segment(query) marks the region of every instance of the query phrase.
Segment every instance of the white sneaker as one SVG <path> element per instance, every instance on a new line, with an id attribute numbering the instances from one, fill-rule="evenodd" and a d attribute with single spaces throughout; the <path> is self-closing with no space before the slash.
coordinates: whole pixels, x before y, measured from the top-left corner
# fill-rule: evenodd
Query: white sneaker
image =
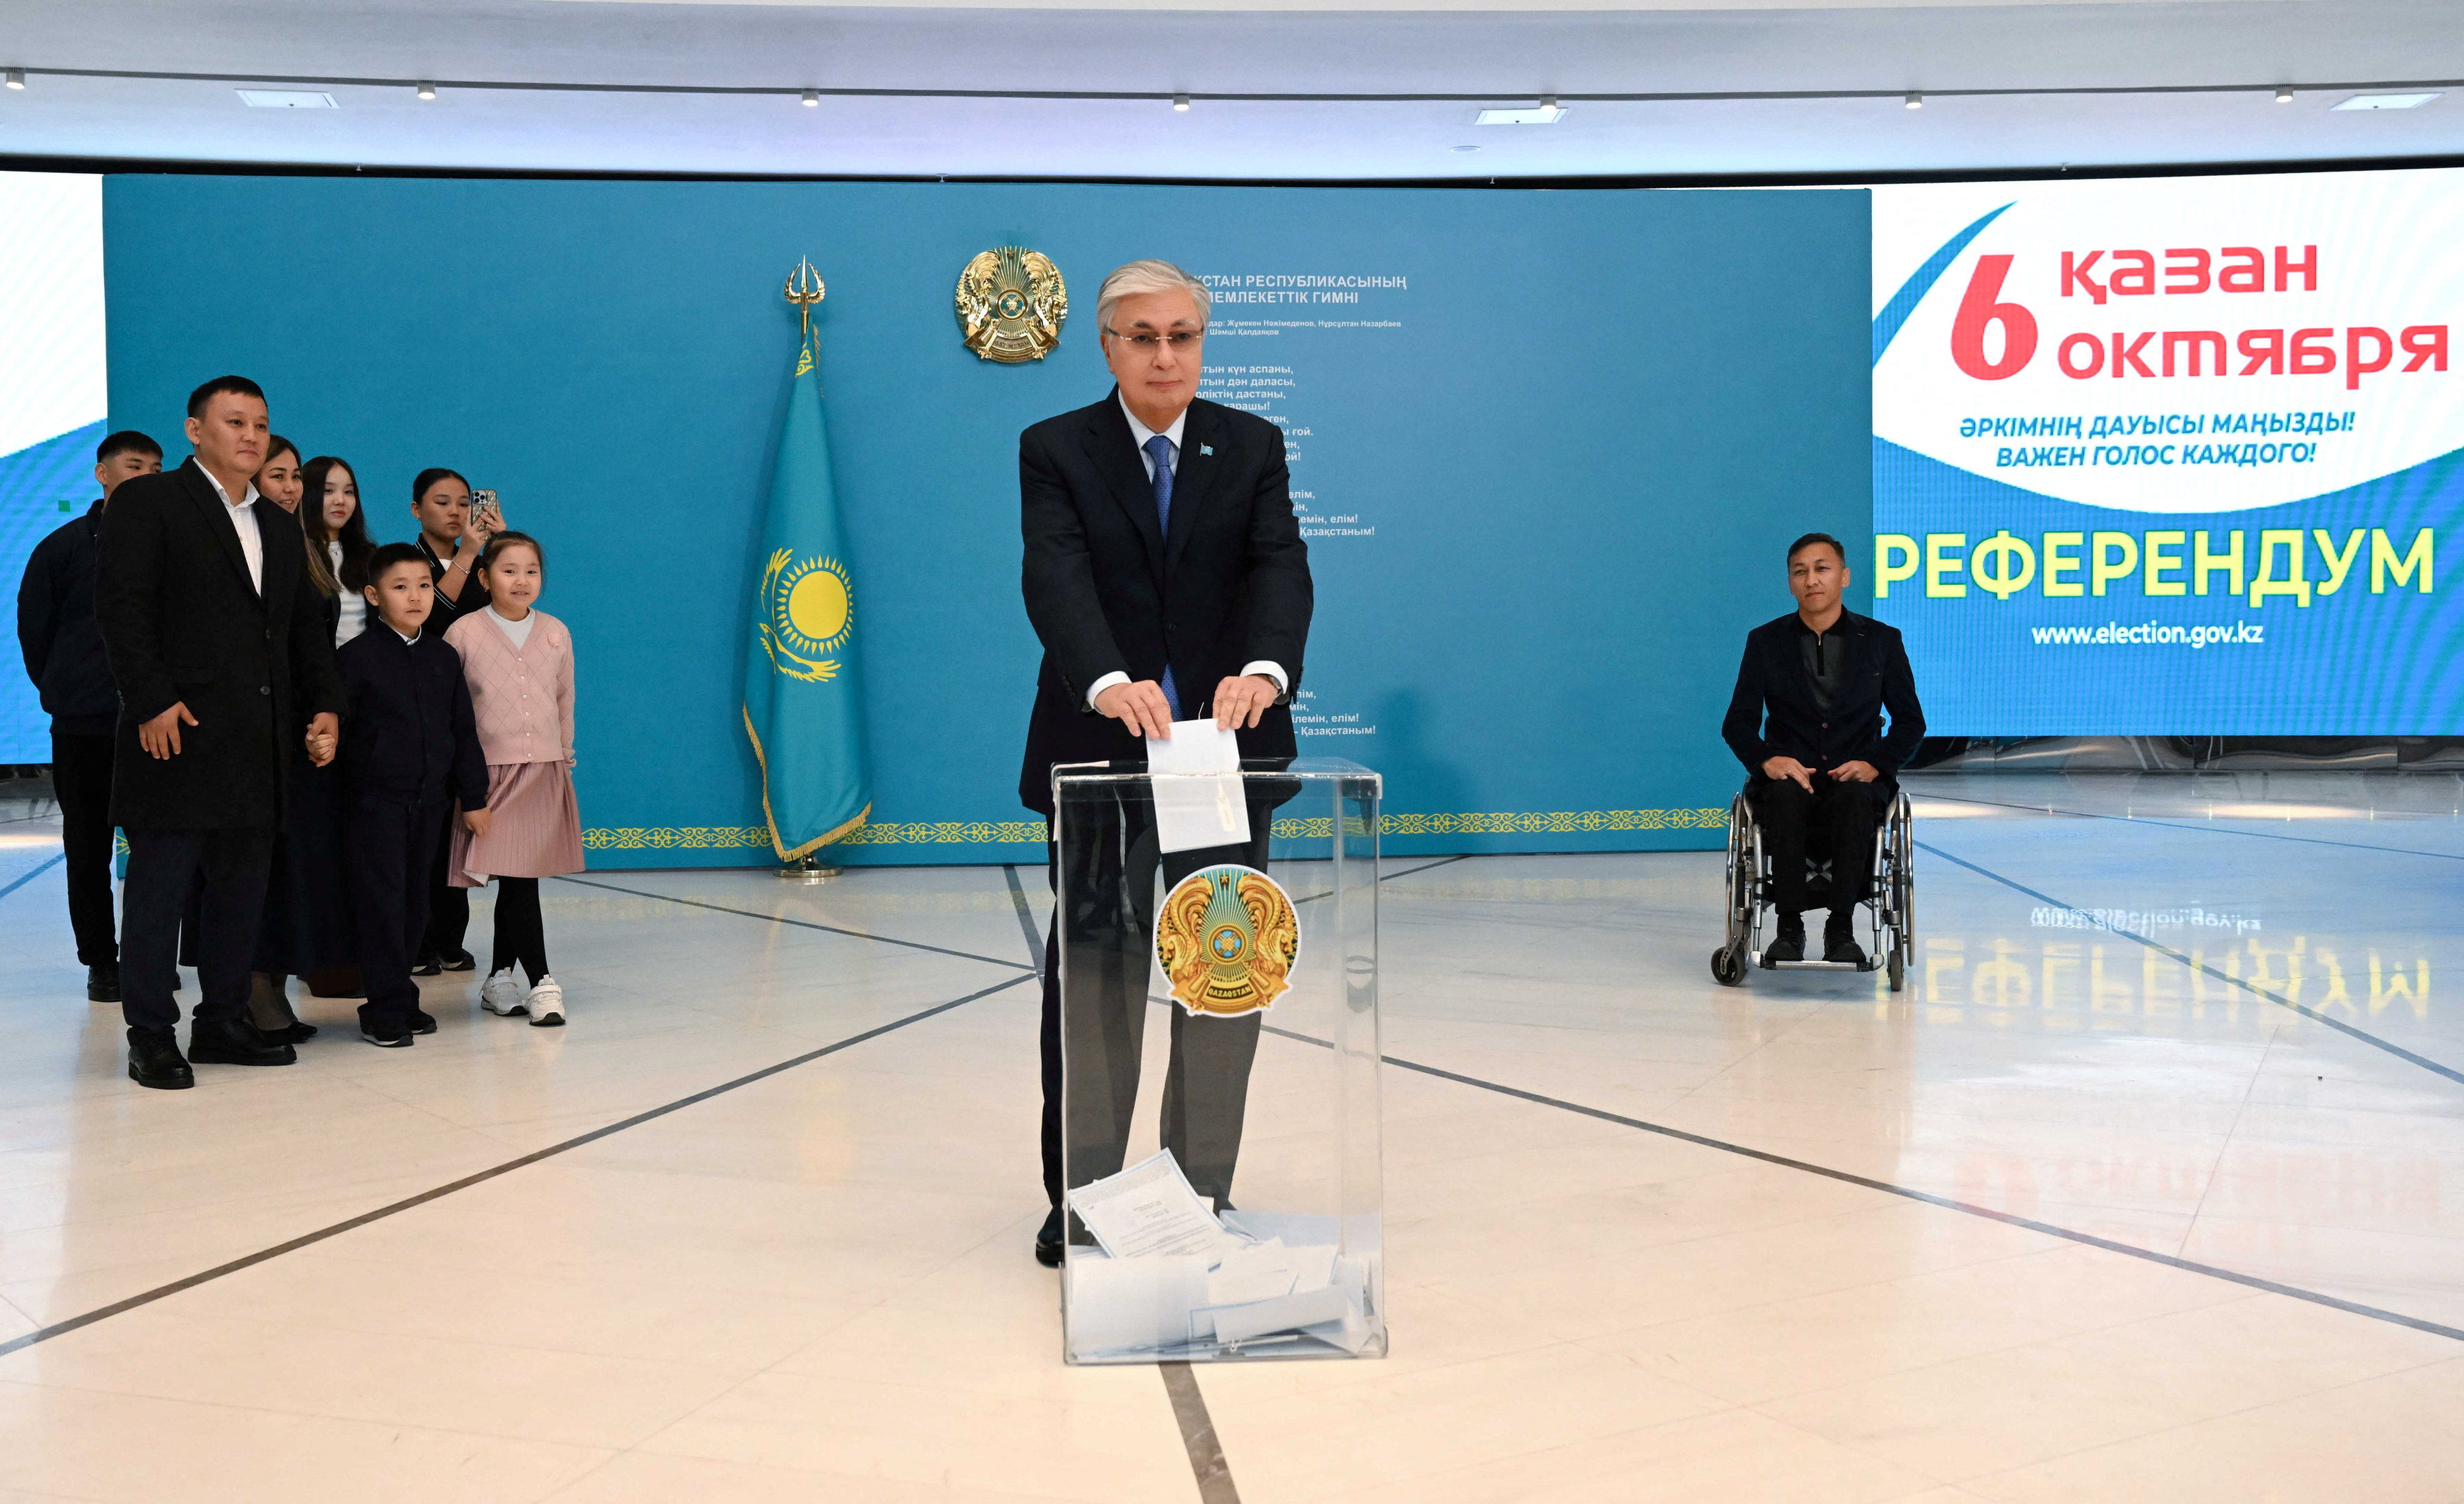
<path id="1" fill-rule="evenodd" d="M 504 1016 L 520 1016 L 528 1012 L 524 992 L 512 967 L 495 971 L 485 980 L 480 991 L 481 1004 L 486 1011 Z"/>
<path id="2" fill-rule="evenodd" d="M 566 1021 L 563 994 L 560 984 L 551 976 L 541 976 L 530 991 L 528 1000 L 531 1027 L 562 1027 Z"/>

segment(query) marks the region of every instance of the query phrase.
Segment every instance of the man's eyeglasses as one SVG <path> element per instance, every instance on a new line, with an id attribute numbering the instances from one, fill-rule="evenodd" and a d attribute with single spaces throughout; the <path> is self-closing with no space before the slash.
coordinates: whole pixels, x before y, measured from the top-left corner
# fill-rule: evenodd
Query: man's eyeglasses
<path id="1" fill-rule="evenodd" d="M 1126 341 L 1133 349 L 1142 354 L 1152 354 L 1160 343 L 1178 353 L 1189 349 L 1203 338 L 1203 331 L 1176 331 L 1160 336 L 1150 334 L 1124 334 L 1120 331 L 1106 329 L 1114 338 Z"/>

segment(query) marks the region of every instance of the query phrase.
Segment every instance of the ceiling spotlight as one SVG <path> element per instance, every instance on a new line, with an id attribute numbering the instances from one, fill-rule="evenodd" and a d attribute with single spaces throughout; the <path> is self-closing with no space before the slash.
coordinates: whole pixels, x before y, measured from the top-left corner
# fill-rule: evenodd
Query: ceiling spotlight
<path id="1" fill-rule="evenodd" d="M 435 86 L 429 82 L 422 82 L 417 85 L 415 92 L 416 98 L 422 101 L 433 101 L 437 96 Z"/>
<path id="2" fill-rule="evenodd" d="M 1921 93 L 1910 92 L 1905 96 L 1903 103 L 1905 109 L 1912 111 L 1922 109 L 1925 101 Z"/>
<path id="3" fill-rule="evenodd" d="M 8 89 L 21 91 L 26 87 L 23 68 L 8 68 L 5 74 L 5 82 Z"/>
<path id="4" fill-rule="evenodd" d="M 2280 105 L 2290 104 L 2294 102 L 2295 97 L 2294 91 L 2289 87 L 2279 87 L 2275 96 L 2275 102 Z"/>
<path id="5" fill-rule="evenodd" d="M 803 106 L 809 108 L 818 108 L 820 101 L 820 97 L 817 90 L 807 89 L 802 93 L 801 102 Z"/>
<path id="6" fill-rule="evenodd" d="M 1449 149 L 1456 153 L 1476 153 L 1480 148 L 1477 144 L 1456 144 Z"/>
<path id="7" fill-rule="evenodd" d="M 1174 98 L 1172 108 L 1177 112 L 1186 113 L 1191 109 L 1191 103 L 1190 97 L 1185 94 L 1178 94 Z"/>

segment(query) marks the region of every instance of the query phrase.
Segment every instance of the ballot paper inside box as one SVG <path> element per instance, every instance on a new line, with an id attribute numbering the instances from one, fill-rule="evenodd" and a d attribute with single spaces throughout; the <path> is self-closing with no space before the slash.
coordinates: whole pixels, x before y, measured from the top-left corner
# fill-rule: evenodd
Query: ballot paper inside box
<path id="1" fill-rule="evenodd" d="M 1066 1362 L 1088 1363 L 1384 1356 L 1376 917 L 1378 775 L 1338 760 L 1214 762 L 1191 751 L 1176 772 L 1111 763 L 1055 769 L 1056 937 L 1063 1073 L 1061 1150 L 1070 1215 L 1062 1287 Z M 1209 833 L 1222 844 L 1191 847 L 1192 831 Z"/>

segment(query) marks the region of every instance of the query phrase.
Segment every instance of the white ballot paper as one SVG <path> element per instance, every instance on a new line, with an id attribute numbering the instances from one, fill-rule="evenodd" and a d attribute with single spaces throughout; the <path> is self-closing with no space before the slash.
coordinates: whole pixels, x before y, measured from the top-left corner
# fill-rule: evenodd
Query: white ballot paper
<path id="1" fill-rule="evenodd" d="M 1071 1189 L 1067 1194 L 1068 1205 L 1111 1258 L 1125 1259 L 1155 1255 L 1196 1255 L 1202 1258 L 1201 1273 L 1243 1240 L 1228 1234 L 1190 1186 L 1169 1151 L 1162 1151 L 1115 1174 Z"/>
<path id="2" fill-rule="evenodd" d="M 1180 1348 L 1189 1342 L 1190 1312 L 1206 1300 L 1208 1278 L 1205 1257 L 1166 1255 L 1135 1259 L 1111 1259 L 1082 1249 L 1070 1261 L 1070 1343 L 1073 1354 L 1082 1359 L 1110 1354 Z"/>
<path id="3" fill-rule="evenodd" d="M 1235 732 L 1218 727 L 1212 718 L 1173 722 L 1170 739 L 1147 738 L 1146 745 L 1160 850 L 1166 853 L 1248 842 L 1250 831 L 1239 767 L 1239 750 Z"/>

